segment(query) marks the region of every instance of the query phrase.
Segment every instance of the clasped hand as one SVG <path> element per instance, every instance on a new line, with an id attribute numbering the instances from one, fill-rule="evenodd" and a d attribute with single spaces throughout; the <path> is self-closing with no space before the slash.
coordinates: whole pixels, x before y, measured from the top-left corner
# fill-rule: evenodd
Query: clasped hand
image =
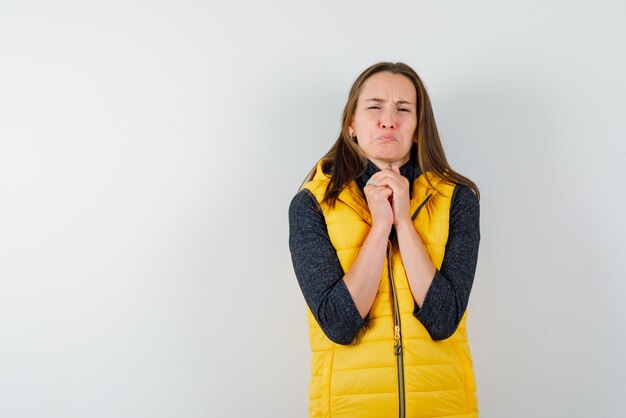
<path id="1" fill-rule="evenodd" d="M 364 191 L 372 218 L 372 226 L 377 225 L 390 228 L 393 225 L 397 225 L 402 222 L 410 219 L 409 182 L 400 172 L 399 167 L 395 165 L 390 169 L 384 169 L 374 174 L 371 178 L 371 183 L 365 186 Z"/>

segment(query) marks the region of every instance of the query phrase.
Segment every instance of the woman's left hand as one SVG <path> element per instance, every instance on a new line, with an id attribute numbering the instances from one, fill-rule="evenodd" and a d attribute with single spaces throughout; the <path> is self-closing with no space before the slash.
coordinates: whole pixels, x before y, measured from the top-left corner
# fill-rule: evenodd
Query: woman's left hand
<path id="1" fill-rule="evenodd" d="M 398 165 L 393 165 L 391 169 L 385 169 L 376 173 L 371 177 L 372 181 L 377 181 L 379 187 L 386 186 L 392 189 L 393 193 L 391 197 L 391 203 L 394 216 L 394 225 L 396 225 L 410 219 L 409 180 L 401 175 Z"/>

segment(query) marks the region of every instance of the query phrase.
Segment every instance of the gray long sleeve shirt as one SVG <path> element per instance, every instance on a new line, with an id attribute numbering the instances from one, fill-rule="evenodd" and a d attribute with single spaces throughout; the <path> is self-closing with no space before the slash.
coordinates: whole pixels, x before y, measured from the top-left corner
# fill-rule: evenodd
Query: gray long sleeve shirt
<path id="1" fill-rule="evenodd" d="M 294 270 L 306 302 L 324 333 L 335 343 L 348 344 L 352 342 L 361 328 L 367 323 L 368 317 L 362 319 L 343 279 L 344 272 L 329 237 L 323 214 L 316 199 L 308 189 L 302 189 L 293 198 L 289 207 L 289 244 Z M 479 223 L 479 202 L 477 196 L 468 187 L 458 185 L 454 190 L 451 203 L 449 235 L 441 268 L 436 270 L 433 279 L 421 308 L 414 304 L 414 315 L 427 329 L 433 340 L 441 340 L 449 337 L 455 332 L 467 306 L 476 268 L 480 238 Z M 410 184 L 420 175 L 418 166 L 410 160 L 400 168 L 401 174 L 407 178 Z M 362 192 L 367 180 L 380 169 L 369 160 L 364 174 L 356 180 Z"/>

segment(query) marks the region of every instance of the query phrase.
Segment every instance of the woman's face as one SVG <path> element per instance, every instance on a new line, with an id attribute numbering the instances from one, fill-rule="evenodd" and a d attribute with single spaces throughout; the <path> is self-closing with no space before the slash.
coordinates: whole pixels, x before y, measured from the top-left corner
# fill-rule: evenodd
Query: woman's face
<path id="1" fill-rule="evenodd" d="M 364 155 L 381 169 L 386 168 L 392 163 L 403 164 L 409 160 L 409 155 L 417 123 L 416 106 L 416 91 L 411 81 L 405 76 L 388 72 L 379 72 L 368 78 L 363 85 L 352 121 L 349 126 L 349 135 L 357 137 L 358 144 Z"/>

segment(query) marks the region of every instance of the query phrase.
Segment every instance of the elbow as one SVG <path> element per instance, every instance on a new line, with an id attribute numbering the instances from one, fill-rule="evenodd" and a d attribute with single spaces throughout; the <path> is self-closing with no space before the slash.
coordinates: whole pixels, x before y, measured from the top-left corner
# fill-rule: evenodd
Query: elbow
<path id="1" fill-rule="evenodd" d="M 333 317 L 331 318 L 324 315 L 318 317 L 318 324 L 328 339 L 336 344 L 343 345 L 349 345 L 353 343 L 362 325 L 354 320 L 348 321 L 342 318 Z"/>
<path id="2" fill-rule="evenodd" d="M 318 321 L 318 324 L 325 335 L 329 340 L 336 344 L 343 345 L 348 345 L 352 343 L 355 339 L 357 332 L 349 328 L 344 327 L 337 323 L 321 321 Z"/>
<path id="3" fill-rule="evenodd" d="M 420 315 L 420 312 L 413 314 L 422 324 L 428 333 L 431 339 L 435 341 L 440 341 L 445 340 L 453 336 L 457 330 L 461 320 L 461 316 L 452 316 L 446 317 L 442 315 L 435 315 L 434 317 L 422 312 L 425 315 Z"/>
<path id="4" fill-rule="evenodd" d="M 445 318 L 440 316 L 437 321 L 435 321 L 426 327 L 431 338 L 435 341 L 440 341 L 445 340 L 453 336 L 456 332 L 460 324 L 462 317 L 462 313 L 459 313 L 459 315 L 452 315 Z"/>
<path id="5" fill-rule="evenodd" d="M 349 345 L 354 343 L 360 330 L 368 321 L 367 317 L 363 319 L 354 304 L 349 301 L 339 301 L 335 299 L 330 300 L 327 298 L 318 304 L 313 312 L 318 324 L 328 339 L 334 343 L 341 345 Z"/>
<path id="6" fill-rule="evenodd" d="M 449 338 L 453 335 L 456 330 L 456 326 L 455 328 L 451 330 L 447 329 L 428 329 L 429 334 L 432 340 L 437 341 L 441 341 L 445 340 Z"/>
<path id="7" fill-rule="evenodd" d="M 352 344 L 356 336 L 352 336 L 344 334 L 338 333 L 328 332 L 324 330 L 325 335 L 334 343 L 340 345 L 344 345 L 344 346 Z"/>

